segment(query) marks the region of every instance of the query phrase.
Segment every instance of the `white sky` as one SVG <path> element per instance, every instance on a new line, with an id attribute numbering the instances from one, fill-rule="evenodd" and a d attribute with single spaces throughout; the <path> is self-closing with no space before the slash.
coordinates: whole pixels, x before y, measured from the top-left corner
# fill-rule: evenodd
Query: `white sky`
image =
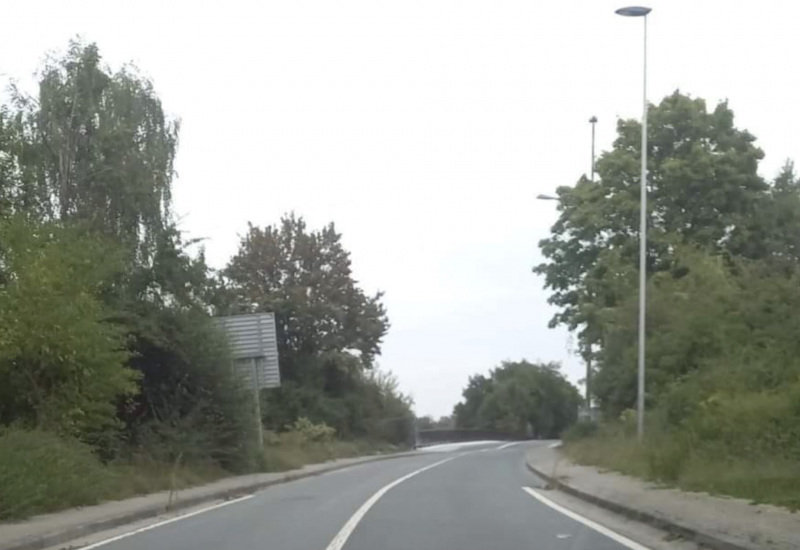
<path id="1" fill-rule="evenodd" d="M 31 0 L 4 4 L 0 51 L 0 82 L 11 76 L 27 86 L 45 51 L 62 49 L 75 34 L 96 42 L 113 68 L 132 60 L 153 80 L 168 112 L 183 120 L 174 207 L 191 236 L 206 237 L 209 263 L 220 268 L 234 251 L 248 220 L 265 226 L 292 209 L 315 227 L 334 220 L 352 254 L 355 274 L 369 292 L 382 288 L 392 324 L 380 363 L 397 374 L 403 389 L 414 397 L 418 414 L 449 414 L 470 374 L 487 371 L 503 359 L 560 360 L 573 382 L 583 377 L 566 331 L 546 328 L 552 313 L 540 280 L 529 271 L 540 258 L 536 245 L 557 217 L 553 203 L 534 200 L 536 195 L 573 182 L 590 167 L 590 115 L 598 116 L 598 150 L 610 146 L 616 118 L 641 115 L 641 20 L 622 19 L 613 13 L 625 0 L 524 1 L 508 0 L 301 1 L 215 2 Z M 800 83 L 793 62 L 800 5 L 790 1 L 743 2 L 663 0 L 649 2 L 650 98 L 654 102 L 678 88 L 713 103 L 727 97 L 737 115 L 737 123 L 755 133 L 768 156 L 761 170 L 771 177 L 785 158 L 799 158 L 796 130 L 800 125 Z"/>

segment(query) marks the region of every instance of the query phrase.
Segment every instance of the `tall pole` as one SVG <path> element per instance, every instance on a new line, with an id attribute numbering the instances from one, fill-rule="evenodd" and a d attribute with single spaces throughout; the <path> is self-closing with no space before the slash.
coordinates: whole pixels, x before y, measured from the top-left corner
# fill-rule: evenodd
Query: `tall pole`
<path id="1" fill-rule="evenodd" d="M 586 406 L 589 417 L 591 420 L 591 385 L 592 373 L 591 369 L 592 353 L 592 345 L 590 339 L 585 356 L 586 368 Z M 591 157 L 590 180 L 593 184 L 595 180 L 595 127 L 598 120 L 596 116 L 592 116 L 589 120 L 591 127 Z"/>
<path id="2" fill-rule="evenodd" d="M 590 179 L 592 183 L 594 183 L 595 177 L 595 126 L 598 120 L 596 116 L 592 116 L 589 120 L 591 124 L 591 162 Z"/>
<path id="3" fill-rule="evenodd" d="M 644 429 L 645 387 L 645 350 L 646 340 L 645 336 L 646 320 L 646 274 L 647 232 L 647 117 L 648 113 L 647 94 L 647 19 L 646 15 L 642 18 L 644 25 L 643 72 L 643 109 L 641 129 L 641 163 L 640 186 L 640 242 L 639 275 L 639 313 L 638 336 L 638 374 L 637 397 L 637 436 L 639 441 L 643 441 Z"/>

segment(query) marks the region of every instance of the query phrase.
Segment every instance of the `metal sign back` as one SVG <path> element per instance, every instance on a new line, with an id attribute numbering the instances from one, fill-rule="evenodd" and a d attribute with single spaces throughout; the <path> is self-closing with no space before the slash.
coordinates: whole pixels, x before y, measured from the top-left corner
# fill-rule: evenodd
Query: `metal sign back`
<path id="1" fill-rule="evenodd" d="M 217 323 L 226 333 L 234 360 L 234 369 L 249 388 L 270 388 L 280 386 L 280 376 L 274 313 L 260 313 L 216 318 Z"/>

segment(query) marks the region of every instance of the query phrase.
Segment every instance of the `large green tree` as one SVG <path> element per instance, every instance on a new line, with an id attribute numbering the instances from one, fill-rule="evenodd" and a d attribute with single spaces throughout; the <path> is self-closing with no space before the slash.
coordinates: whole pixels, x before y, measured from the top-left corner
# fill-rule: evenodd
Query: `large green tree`
<path id="1" fill-rule="evenodd" d="M 280 429 L 303 413 L 313 420 L 328 422 L 343 434 L 362 434 L 361 400 L 364 373 L 371 369 L 389 325 L 380 293 L 370 296 L 361 290 L 353 276 L 349 254 L 342 245 L 341 236 L 331 223 L 320 230 L 309 230 L 302 218 L 289 214 L 276 225 L 263 228 L 251 225 L 241 240 L 239 249 L 224 271 L 216 304 L 221 313 L 272 311 L 276 316 L 282 383 L 282 387 L 271 393 L 265 408 L 265 419 L 269 425 Z"/>
<path id="2" fill-rule="evenodd" d="M 544 363 L 536 364 L 524 360 L 517 362 L 505 362 L 491 371 L 489 377 L 472 376 L 463 393 L 464 400 L 454 407 L 455 424 L 460 428 L 490 429 L 518 435 L 528 435 L 551 438 L 558 437 L 562 431 L 575 421 L 581 399 L 577 389 L 565 379 L 556 363 Z"/>
<path id="3" fill-rule="evenodd" d="M 796 239 L 800 226 L 796 177 L 790 164 L 772 185 L 758 174 L 758 162 L 763 156 L 752 134 L 735 126 L 733 112 L 724 101 L 709 112 L 704 101 L 676 92 L 649 109 L 648 174 L 648 230 L 647 275 L 685 268 L 676 266 L 676 251 L 686 246 L 700 247 L 710 253 L 773 261 L 797 259 Z M 609 316 L 635 293 L 638 272 L 640 123 L 632 120 L 620 120 L 612 150 L 602 154 L 597 163 L 598 178 L 594 182 L 582 177 L 575 186 L 558 188 L 560 216 L 548 238 L 539 242 L 545 261 L 534 268 L 552 292 L 549 301 L 559 308 L 550 325 L 563 324 L 578 333 L 579 350 L 588 359 L 602 359 L 597 368 L 618 369 L 620 365 L 602 364 L 607 332 L 613 328 L 608 322 Z M 626 379 L 615 388 L 632 404 L 632 382 Z M 648 339 L 658 323 L 650 323 Z"/>
<path id="4" fill-rule="evenodd" d="M 97 270 L 98 285 L 91 296 L 101 301 L 105 318 L 124 337 L 128 367 L 139 373 L 136 396 L 119 401 L 119 417 L 125 422 L 124 441 L 144 452 L 188 457 L 204 455 L 230 463 L 244 432 L 248 412 L 239 405 L 244 402 L 228 367 L 229 358 L 210 317 L 208 300 L 213 286 L 202 254 L 191 253 L 197 242 L 187 241 L 176 228 L 170 211 L 171 189 L 179 123 L 166 114 L 151 82 L 130 66 L 114 71 L 104 64 L 96 45 L 72 42 L 65 54 L 48 58 L 39 74 L 38 94 L 31 97 L 12 89 L 12 103 L 0 109 L 0 204 L 4 215 L 13 214 L 34 240 L 44 227 L 67 231 L 89 244 L 98 238 L 109 245 L 118 270 Z M 51 315 L 44 301 L 33 301 L 25 305 L 32 318 Z M 70 277 L 69 265 L 62 262 L 51 275 L 55 278 Z M 13 406 L 3 420 L 12 422 L 25 411 Z M 72 353 L 78 358 L 96 348 L 85 347 Z M 0 263 L 0 284 L 7 276 L 7 266 Z M 9 250 L 10 243 L 0 236 L 0 251 Z M 26 276 L 35 276 L 34 263 Z"/>
<path id="5" fill-rule="evenodd" d="M 744 250 L 757 255 L 761 249 L 754 241 L 753 220 L 760 201 L 768 195 L 769 186 L 757 173 L 758 161 L 764 156 L 750 133 L 735 127 L 733 113 L 726 103 L 721 103 L 709 112 L 704 101 L 676 92 L 649 109 L 648 174 L 648 269 L 650 273 L 668 269 L 675 245 L 693 244 L 736 253 Z M 533 270 L 544 276 L 545 286 L 553 291 L 549 301 L 560 309 L 550 325 L 564 324 L 572 330 L 579 329 L 582 351 L 601 341 L 602 333 L 596 315 L 605 308 L 616 306 L 634 284 L 638 257 L 641 124 L 633 120 L 619 120 L 612 150 L 601 155 L 597 162 L 597 181 L 580 178 L 575 187 L 558 187 L 560 217 L 553 227 L 551 236 L 539 242 L 545 261 Z"/>
<path id="6" fill-rule="evenodd" d="M 170 190 L 177 142 L 178 124 L 166 116 L 150 81 L 140 76 L 132 66 L 113 73 L 102 64 L 99 49 L 94 45 L 77 42 L 71 43 L 65 55 L 49 59 L 40 72 L 38 96 L 32 98 L 16 92 L 14 96 L 22 137 L 17 152 L 27 193 L 45 207 L 48 217 L 62 220 L 79 219 L 106 233 L 120 238 L 130 245 L 139 245 L 137 252 L 145 254 L 169 219 Z"/>

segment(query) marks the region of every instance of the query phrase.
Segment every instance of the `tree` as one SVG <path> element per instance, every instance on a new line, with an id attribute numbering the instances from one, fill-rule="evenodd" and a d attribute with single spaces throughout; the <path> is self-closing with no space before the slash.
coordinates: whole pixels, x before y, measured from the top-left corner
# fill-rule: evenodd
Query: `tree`
<path id="1" fill-rule="evenodd" d="M 493 381 L 491 377 L 487 378 L 482 375 L 474 375 L 469 377 L 467 387 L 462 391 L 463 400 L 454 407 L 455 426 L 460 429 L 477 427 L 480 423 L 479 414 L 484 401 L 493 388 Z"/>
<path id="2" fill-rule="evenodd" d="M 789 161 L 772 183 L 758 176 L 758 161 L 764 156 L 751 133 L 735 128 L 733 113 L 724 101 L 708 112 L 704 101 L 676 92 L 649 109 L 648 204 L 647 404 L 655 407 L 685 380 L 694 380 L 732 350 L 742 351 L 752 337 L 740 303 L 753 301 L 741 285 L 764 289 L 756 272 L 768 274 L 776 290 L 783 287 L 782 278 L 793 278 L 800 256 L 800 184 Z M 533 269 L 545 277 L 545 286 L 553 291 L 549 301 L 560 308 L 550 325 L 562 324 L 578 332 L 580 353 L 594 361 L 596 373 L 593 390 L 606 414 L 613 417 L 633 406 L 636 398 L 637 308 L 640 125 L 636 121 L 620 120 L 613 149 L 601 155 L 597 165 L 599 179 L 594 183 L 582 177 L 574 188 L 559 188 L 561 214 L 549 238 L 540 242 L 545 261 Z M 768 303 L 776 298 L 766 291 L 763 298 Z"/>
<path id="3" fill-rule="evenodd" d="M 709 113 L 704 102 L 676 92 L 649 109 L 648 178 L 648 272 L 653 273 L 669 269 L 675 245 L 690 244 L 733 253 L 761 254 L 764 248 L 752 224 L 759 205 L 769 194 L 769 186 L 757 173 L 758 161 L 764 156 L 750 133 L 736 128 L 732 111 L 724 101 Z M 546 287 L 554 292 L 548 301 L 561 309 L 551 321 L 551 327 L 562 323 L 572 330 L 579 330 L 579 347 L 585 355 L 593 345 L 602 345 L 602 327 L 597 317 L 603 310 L 617 306 L 634 288 L 638 263 L 640 123 L 632 120 L 620 120 L 617 126 L 618 136 L 611 151 L 601 155 L 597 163 L 598 180 L 594 183 L 582 177 L 575 187 L 558 188 L 560 217 L 552 229 L 552 236 L 539 242 L 545 261 L 533 269 L 544 277 Z"/>
<path id="4" fill-rule="evenodd" d="M 149 249 L 168 220 L 174 157 L 177 144 L 178 123 L 167 118 L 150 82 L 139 76 L 132 66 L 114 73 L 102 66 L 98 47 L 73 41 L 63 57 L 49 59 L 40 74 L 38 97 L 34 99 L 15 92 L 14 97 L 24 138 L 17 154 L 20 161 L 25 185 L 36 192 L 38 199 L 52 219 L 86 221 L 94 228 L 124 240 L 141 258 L 147 258 Z"/>
<path id="5" fill-rule="evenodd" d="M 389 322 L 379 293 L 369 297 L 358 286 L 352 275 L 349 253 L 342 247 L 340 235 L 331 224 L 318 231 L 309 231 L 303 219 L 289 214 L 278 225 L 261 228 L 250 225 L 240 244 L 239 250 L 225 269 L 215 303 L 218 311 L 225 314 L 268 311 L 275 312 L 283 387 L 269 394 L 271 398 L 265 409 L 265 419 L 269 425 L 280 428 L 294 421 L 302 411 L 312 420 L 326 422 L 342 434 L 349 434 L 356 425 L 354 394 L 364 372 L 371 369 Z"/>
<path id="6" fill-rule="evenodd" d="M 253 426 L 236 381 L 232 380 L 225 346 L 208 313 L 213 284 L 202 254 L 190 253 L 197 241 L 187 241 L 176 228 L 170 212 L 171 188 L 179 125 L 165 114 L 151 82 L 129 66 L 115 72 L 103 65 L 97 46 L 73 41 L 63 56 L 49 58 L 39 74 L 39 95 L 30 98 L 12 89 L 12 105 L 0 108 L 0 208 L 24 220 L 31 239 L 42 230 L 65 231 L 89 243 L 102 239 L 119 268 L 115 270 L 97 269 L 93 299 L 100 300 L 107 329 L 124 334 L 125 365 L 138 372 L 135 396 L 111 405 L 125 425 L 123 442 L 137 447 L 137 452 L 212 459 L 229 465 L 240 453 L 245 425 Z M 26 303 L 31 318 L 49 316 L 44 301 Z M 52 278 L 69 277 L 68 263 L 53 264 Z M 25 412 L 14 405 L 5 421 L 12 422 Z M 0 285 L 6 276 L 6 268 L 0 264 Z M 0 252 L 9 245 L 0 238 Z M 97 361 L 104 360 L 98 349 Z"/>
<path id="7" fill-rule="evenodd" d="M 558 437 L 562 431 L 576 420 L 578 407 L 581 400 L 579 392 L 559 373 L 559 367 L 556 363 L 534 364 L 523 360 L 519 362 L 505 362 L 491 371 L 489 378 L 479 376 L 471 377 L 469 385 L 464 390 L 464 401 L 456 405 L 454 412 L 457 427 L 487 429 L 519 435 L 534 435 L 538 437 Z"/>
<path id="8" fill-rule="evenodd" d="M 105 443 L 119 428 L 116 416 L 116 402 L 121 397 L 136 393 L 136 373 L 125 365 L 130 355 L 125 348 L 125 333 L 120 327 L 110 322 L 111 312 L 100 299 L 110 275 L 121 268 L 119 259 L 107 242 L 89 237 L 77 229 L 64 229 L 52 223 L 32 226 L 21 217 L 15 217 L 0 225 L 0 262 L 7 277 L 0 287 L 0 377 L 0 423 L 5 424 L 15 423 L 80 437 L 92 443 Z"/>

